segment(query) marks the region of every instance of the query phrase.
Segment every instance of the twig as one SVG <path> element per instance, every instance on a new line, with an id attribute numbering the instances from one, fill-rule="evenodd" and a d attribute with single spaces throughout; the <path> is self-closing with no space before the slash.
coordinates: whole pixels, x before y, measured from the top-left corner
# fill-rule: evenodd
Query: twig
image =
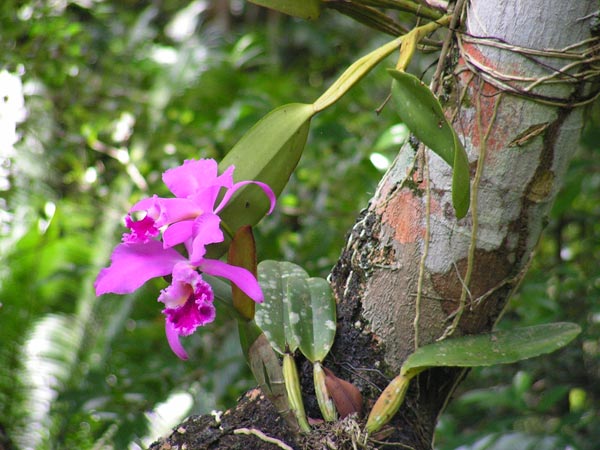
<path id="1" fill-rule="evenodd" d="M 425 231 L 423 251 L 419 267 L 419 272 L 417 284 L 417 293 L 415 301 L 415 314 L 413 323 L 414 333 L 414 343 L 415 351 L 419 346 L 419 327 L 422 292 L 422 288 L 425 271 L 425 262 L 428 255 L 430 236 L 430 218 L 431 192 L 429 176 L 429 170 L 427 156 L 424 151 L 423 158 L 423 174 L 426 181 L 425 216 Z"/>
<path id="2" fill-rule="evenodd" d="M 279 447 L 284 450 L 295 450 L 291 446 L 278 439 L 270 437 L 265 434 L 259 430 L 252 428 L 240 428 L 233 431 L 234 434 L 254 435 L 261 440 L 278 446 Z"/>

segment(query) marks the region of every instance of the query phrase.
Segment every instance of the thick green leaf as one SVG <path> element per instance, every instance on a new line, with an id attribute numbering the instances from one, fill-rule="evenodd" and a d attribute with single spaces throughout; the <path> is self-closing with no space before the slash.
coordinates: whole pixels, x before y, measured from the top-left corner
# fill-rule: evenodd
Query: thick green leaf
<path id="1" fill-rule="evenodd" d="M 402 367 L 401 374 L 409 377 L 427 368 L 441 366 L 465 367 L 486 366 L 511 363 L 552 352 L 566 345 L 580 333 L 581 329 L 577 324 L 562 322 L 494 332 L 485 334 L 466 336 L 445 340 L 424 346 L 419 348 L 407 358 Z"/>
<path id="2" fill-rule="evenodd" d="M 452 200 L 455 211 L 456 217 L 460 219 L 466 215 L 468 211 L 470 203 L 470 182 L 469 175 L 470 173 L 468 157 L 460 141 L 453 130 L 455 146 L 452 183 Z"/>
<path id="3" fill-rule="evenodd" d="M 414 135 L 428 147 L 439 155 L 452 167 L 454 160 L 454 145 L 453 130 L 444 115 L 440 103 L 427 86 L 412 74 L 395 70 L 387 69 L 394 80 L 392 88 L 393 97 L 398 107 L 397 111 L 402 122 L 406 124 Z"/>
<path id="4" fill-rule="evenodd" d="M 319 18 L 321 7 L 321 0 L 250 0 L 250 2 L 278 11 L 282 13 L 308 20 L 313 20 Z"/>
<path id="5" fill-rule="evenodd" d="M 398 107 L 397 111 L 401 119 L 410 129 L 413 134 L 428 147 L 437 154 L 453 168 L 452 195 L 457 219 L 465 216 L 468 210 L 470 199 L 470 190 L 468 158 L 454 130 L 445 117 L 440 103 L 428 87 L 413 75 L 396 70 L 387 70 L 393 78 L 392 93 Z"/>
<path id="6" fill-rule="evenodd" d="M 422 371 L 432 367 L 472 367 L 511 363 L 552 352 L 566 345 L 581 332 L 581 327 L 572 323 L 554 323 L 515 329 L 449 339 L 420 347 L 408 357 L 402 366 L 400 374 L 389 384 L 376 402 L 368 418 L 366 428 L 369 433 L 376 432 L 394 416 L 403 402 L 410 380 Z"/>
<path id="7" fill-rule="evenodd" d="M 300 267 L 288 262 L 264 261 L 258 265 L 258 278 L 266 300 L 256 307 L 256 321 L 276 350 L 283 354 L 287 347 L 291 352 L 299 347 L 303 354 L 312 362 L 323 360 L 332 346 L 336 330 L 336 307 L 330 287 L 326 280 L 319 278 L 309 278 L 307 273 Z"/>
<path id="8" fill-rule="evenodd" d="M 282 354 L 286 352 L 286 346 L 292 353 L 299 347 L 299 337 L 292 329 L 290 322 L 299 320 L 299 316 L 294 315 L 290 310 L 290 304 L 309 302 L 310 292 L 307 281 L 308 275 L 300 266 L 287 262 L 280 262 L 267 260 L 260 263 L 258 267 L 258 279 L 264 294 L 264 302 L 256 306 L 255 320 L 273 346 L 275 350 Z"/>
<path id="9" fill-rule="evenodd" d="M 301 156 L 307 139 L 311 117 L 315 113 L 311 104 L 293 103 L 275 109 L 253 126 L 229 152 L 219 165 L 221 172 L 231 165 L 236 167 L 234 174 L 235 181 L 251 180 L 264 182 L 271 187 L 275 195 L 279 195 L 287 183 Z M 269 208 L 269 201 L 263 190 L 255 185 L 247 185 L 238 191 L 219 215 L 231 230 L 236 230 L 244 225 L 254 225 L 265 215 Z"/>
<path id="10" fill-rule="evenodd" d="M 306 358 L 312 362 L 323 361 L 333 344 L 336 330 L 336 306 L 329 283 L 323 278 L 308 278 L 307 282 L 310 293 L 308 297 L 304 296 L 295 298 L 296 302 L 290 304 L 291 317 L 298 320 L 290 320 L 293 334 L 299 337 L 299 348 Z"/>

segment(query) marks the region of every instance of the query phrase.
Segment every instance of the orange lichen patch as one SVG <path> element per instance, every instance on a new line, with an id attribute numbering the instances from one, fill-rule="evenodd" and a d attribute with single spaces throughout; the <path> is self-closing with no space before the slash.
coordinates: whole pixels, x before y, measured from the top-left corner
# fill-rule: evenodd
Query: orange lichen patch
<path id="1" fill-rule="evenodd" d="M 423 219 L 424 210 L 422 200 L 409 190 L 403 190 L 392 198 L 385 206 L 385 208 L 382 212 L 382 222 L 387 225 L 391 226 L 395 231 L 394 236 L 394 240 L 402 244 L 415 242 L 423 239 L 425 234 Z"/>
<path id="2" fill-rule="evenodd" d="M 473 77 L 473 73 L 469 70 L 460 70 L 459 75 L 462 85 L 469 84 L 467 98 L 477 98 L 481 110 L 477 110 L 475 103 L 471 103 L 469 107 L 473 109 L 473 114 L 480 115 L 478 120 L 476 116 L 464 115 L 461 124 L 455 125 L 456 129 L 461 130 L 463 135 L 469 136 L 473 146 L 479 147 L 481 140 L 486 133 L 490 126 L 490 121 L 495 120 L 487 140 L 488 153 L 494 153 L 495 150 L 500 151 L 506 148 L 510 139 L 510 134 L 508 130 L 518 129 L 521 120 L 518 115 L 508 115 L 501 118 L 494 118 L 496 105 L 502 97 L 498 88 L 486 82 L 481 83 L 478 76 Z M 484 66 L 499 72 L 519 75 L 522 68 L 520 65 L 498 68 L 494 66 L 498 63 L 487 58 L 478 50 L 477 46 L 466 43 L 463 47 L 465 53 Z M 459 67 L 465 67 L 464 57 L 460 56 L 459 61 Z M 464 108 L 465 104 L 460 106 Z M 481 123 L 481 129 L 478 128 Z"/>

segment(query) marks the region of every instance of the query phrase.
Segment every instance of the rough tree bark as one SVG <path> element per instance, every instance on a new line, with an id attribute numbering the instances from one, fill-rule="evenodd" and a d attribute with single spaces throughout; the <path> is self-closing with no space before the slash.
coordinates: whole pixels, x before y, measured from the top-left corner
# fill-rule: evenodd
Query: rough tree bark
<path id="1" fill-rule="evenodd" d="M 526 2 L 515 0 L 472 0 L 463 13 L 459 32 L 453 35 L 450 50 L 443 59 L 445 76 L 438 92 L 446 110 L 469 154 L 472 178 L 472 205 L 469 215 L 458 222 L 454 216 L 450 194 L 451 171 L 436 155 L 422 151 L 416 141 L 402 149 L 395 163 L 381 181 L 376 194 L 356 222 L 330 279 L 338 302 L 338 336 L 327 365 L 340 377 L 354 383 L 364 393 L 365 413 L 414 348 L 445 336 L 477 333 L 490 330 L 525 273 L 548 212 L 576 148 L 582 126 L 582 105 L 593 97 L 598 71 L 589 60 L 598 54 L 599 39 L 592 31 L 592 13 L 598 8 L 595 1 L 542 0 Z M 169 437 L 154 444 L 153 449 L 186 448 L 278 448 L 252 435 L 232 434 L 235 429 L 252 427 L 288 443 L 293 448 L 326 448 L 317 440 L 327 438 L 341 449 L 361 430 L 348 421 L 333 431 L 324 429 L 310 438 L 294 438 L 259 391 L 251 391 L 217 423 L 213 416 L 189 418 Z M 410 389 L 405 403 L 392 422 L 385 440 L 418 449 L 431 449 L 436 420 L 464 372 L 460 370 L 438 369 L 423 373 Z M 318 417 L 308 381 L 306 386 L 308 413 Z"/>

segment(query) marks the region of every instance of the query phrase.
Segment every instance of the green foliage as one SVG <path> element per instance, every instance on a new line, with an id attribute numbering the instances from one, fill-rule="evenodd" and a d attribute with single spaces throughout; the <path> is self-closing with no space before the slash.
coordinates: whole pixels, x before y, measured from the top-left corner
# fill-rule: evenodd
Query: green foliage
<path id="1" fill-rule="evenodd" d="M 292 326 L 301 337 L 300 342 L 300 350 L 307 359 L 312 362 L 323 361 L 329 352 L 334 341 L 336 330 L 336 305 L 330 285 L 324 278 L 310 278 L 306 280 L 310 292 L 309 301 L 299 305 L 293 305 L 292 312 L 296 313 L 300 317 L 300 321 L 292 324 Z"/>
<path id="2" fill-rule="evenodd" d="M 335 301 L 329 285 L 326 280 L 319 278 L 310 278 L 302 268 L 293 263 L 268 260 L 260 262 L 258 269 L 258 276 L 266 301 L 256 306 L 256 321 L 278 353 L 293 352 L 298 348 L 310 362 L 323 361 L 333 344 L 336 328 L 336 314 Z"/>
<path id="3" fill-rule="evenodd" d="M 306 280 L 309 276 L 301 267 L 292 263 L 267 260 L 260 263 L 258 269 L 258 279 L 264 294 L 265 301 L 257 306 L 255 318 L 257 325 L 261 328 L 275 350 L 282 354 L 286 352 L 293 352 L 299 347 L 301 338 L 292 325 L 292 323 L 300 319 L 294 315 L 293 304 L 302 304 L 310 300 L 310 293 Z"/>
<path id="4" fill-rule="evenodd" d="M 474 335 L 462 336 L 457 338 L 447 339 L 420 347 L 404 361 L 399 375 L 393 379 L 380 396 L 373 407 L 367 421 L 366 429 L 370 433 L 376 432 L 394 416 L 403 402 L 410 380 L 428 368 L 437 367 L 474 367 L 513 363 L 555 351 L 571 342 L 582 330 L 578 325 L 570 323 L 554 323 Z"/>
<path id="5" fill-rule="evenodd" d="M 508 364 L 552 352 L 566 345 L 580 333 L 581 329 L 578 325 L 571 323 L 552 323 L 540 325 L 495 332 L 448 339 L 420 347 L 406 359 L 402 366 L 402 374 L 408 376 L 413 373 L 417 373 L 427 368 L 440 366 L 447 367 L 469 367 L 488 366 L 498 364 Z"/>
<path id="6" fill-rule="evenodd" d="M 258 269 L 258 278 L 265 296 L 265 301 L 257 307 L 255 319 L 274 349 L 284 356 L 283 373 L 290 407 L 295 414 L 302 431 L 309 431 L 304 411 L 296 367 L 293 357 L 294 351 L 299 348 L 303 355 L 314 364 L 314 376 L 318 402 L 325 419 L 331 421 L 335 416 L 335 411 L 325 385 L 325 375 L 320 365 L 327 355 L 333 344 L 336 330 L 336 305 L 329 283 L 321 278 L 310 278 L 302 268 L 292 263 L 267 260 L 260 263 Z"/>
<path id="7" fill-rule="evenodd" d="M 265 183 L 279 196 L 297 165 L 304 149 L 308 134 L 311 117 L 314 113 L 312 105 L 296 103 L 279 107 L 267 115 L 249 130 L 235 146 L 231 149 L 220 163 L 220 168 L 225 169 L 231 165 L 236 167 L 235 176 L 237 180 L 253 180 Z M 221 215 L 222 219 L 233 231 L 244 225 L 254 225 L 269 211 L 269 201 L 262 189 L 254 185 L 249 185 L 241 189 L 223 211 Z"/>

